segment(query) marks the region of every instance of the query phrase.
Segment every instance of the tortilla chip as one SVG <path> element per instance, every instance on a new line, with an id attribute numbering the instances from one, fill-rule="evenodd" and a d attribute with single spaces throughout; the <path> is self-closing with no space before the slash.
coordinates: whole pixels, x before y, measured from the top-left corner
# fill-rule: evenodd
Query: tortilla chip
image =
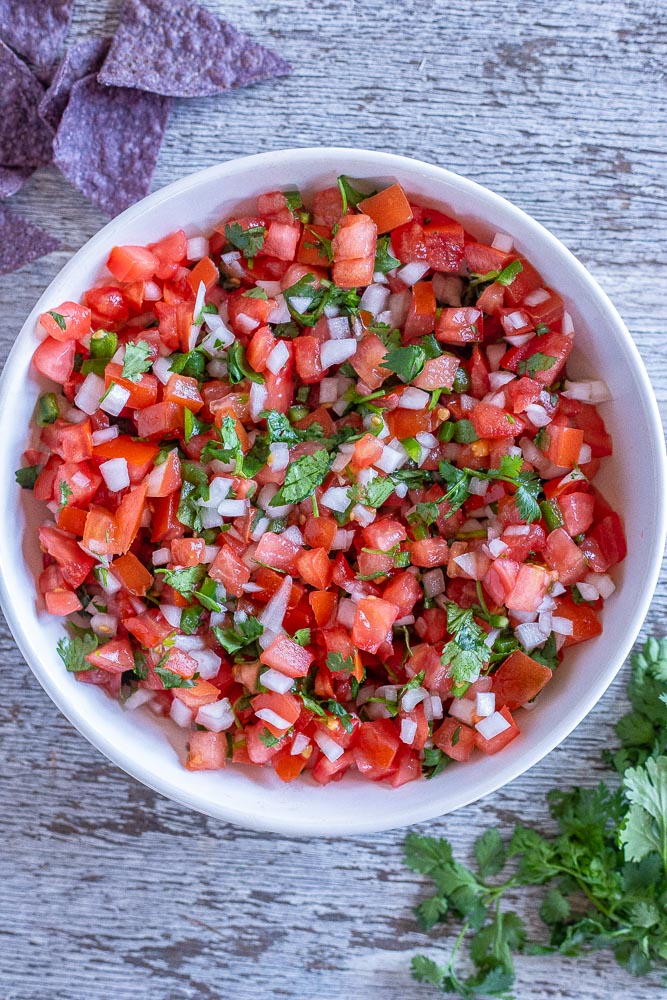
<path id="1" fill-rule="evenodd" d="M 44 93 L 44 89 L 28 68 L 4 43 L 0 41 L 0 136 L 0 167 L 37 167 L 51 162 L 52 132 L 38 115 L 38 106 Z"/>
<path id="2" fill-rule="evenodd" d="M 12 212 L 5 205 L 0 205 L 0 274 L 5 274 L 15 270 L 28 263 L 59 248 L 60 244 L 58 240 L 20 216 Z"/>
<path id="3" fill-rule="evenodd" d="M 58 58 L 60 49 L 67 35 L 72 15 L 74 0 L 0 0 L 0 37 L 13 49 L 32 63 L 40 72 L 40 77 L 55 64 Z"/>
<path id="4" fill-rule="evenodd" d="M 110 38 L 90 38 L 69 47 L 56 71 L 50 84 L 39 105 L 39 113 L 43 120 L 56 132 L 68 102 L 71 90 L 75 83 L 86 76 L 97 73 L 103 62 L 110 44 Z"/>
<path id="5" fill-rule="evenodd" d="M 20 189 L 27 178 L 34 172 L 28 168 L 8 168 L 0 167 L 0 199 L 4 199 L 8 198 L 14 194 Z"/>
<path id="6" fill-rule="evenodd" d="M 191 0 L 126 0 L 121 15 L 120 25 L 98 77 L 100 83 L 134 88 L 168 96 L 181 97 L 207 96 L 256 83 L 271 77 L 288 75 L 291 71 L 290 64 L 226 22 L 221 20 Z"/>
<path id="7" fill-rule="evenodd" d="M 110 216 L 117 214 L 145 196 L 148 192 L 167 123 L 172 102 L 164 97 L 125 88 L 101 86 L 93 73 L 73 85 L 68 103 L 54 141 L 54 161 L 69 182 Z"/>

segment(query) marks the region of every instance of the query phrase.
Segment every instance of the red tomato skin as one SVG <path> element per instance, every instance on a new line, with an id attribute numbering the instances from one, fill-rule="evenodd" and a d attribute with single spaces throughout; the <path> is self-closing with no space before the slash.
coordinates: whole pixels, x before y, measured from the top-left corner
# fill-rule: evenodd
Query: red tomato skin
<path id="1" fill-rule="evenodd" d="M 469 759 L 475 747 L 475 730 L 456 719 L 450 717 L 445 719 L 439 727 L 433 733 L 433 743 L 452 759 L 463 762 Z"/>
<path id="2" fill-rule="evenodd" d="M 72 374 L 75 354 L 75 346 L 73 341 L 66 342 L 47 336 L 35 350 L 32 361 L 36 369 L 46 377 L 57 383 L 64 384 Z"/>
<path id="3" fill-rule="evenodd" d="M 532 700 L 552 678 L 552 671 L 517 649 L 504 661 L 492 676 L 492 689 L 496 696 L 496 705 L 498 709 L 504 705 L 509 709 L 513 710 Z"/>

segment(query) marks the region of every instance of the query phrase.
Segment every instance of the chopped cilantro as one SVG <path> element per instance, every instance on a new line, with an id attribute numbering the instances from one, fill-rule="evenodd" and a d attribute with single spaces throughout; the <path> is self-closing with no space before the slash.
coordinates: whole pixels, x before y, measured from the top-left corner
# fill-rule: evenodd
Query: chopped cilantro
<path id="1" fill-rule="evenodd" d="M 245 259 L 253 259 L 263 247 L 266 235 L 266 229 L 262 226 L 252 226 L 244 230 L 238 222 L 225 225 L 224 232 L 225 237 L 231 245 L 242 252 Z"/>
<path id="2" fill-rule="evenodd" d="M 140 340 L 135 343 L 131 341 L 127 343 L 123 360 L 122 377 L 134 383 L 139 382 L 143 374 L 147 372 L 151 366 L 151 347 L 144 340 Z"/>
<path id="3" fill-rule="evenodd" d="M 298 503 L 310 496 L 316 487 L 322 484 L 328 473 L 334 457 L 325 449 L 321 449 L 310 455 L 304 455 L 288 466 L 284 483 L 269 503 L 273 507 Z"/>

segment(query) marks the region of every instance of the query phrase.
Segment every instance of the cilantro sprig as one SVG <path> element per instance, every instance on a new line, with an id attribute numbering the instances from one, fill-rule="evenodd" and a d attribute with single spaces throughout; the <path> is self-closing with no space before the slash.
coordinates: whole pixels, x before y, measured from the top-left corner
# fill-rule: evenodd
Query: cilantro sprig
<path id="1" fill-rule="evenodd" d="M 266 235 L 266 231 L 265 227 L 260 225 L 252 226 L 245 229 L 237 222 L 225 225 L 224 232 L 225 237 L 230 245 L 241 251 L 245 259 L 253 259 L 263 247 Z"/>
<path id="2" fill-rule="evenodd" d="M 507 844 L 496 829 L 486 830 L 474 843 L 475 868 L 458 863 L 447 840 L 410 834 L 404 843 L 407 867 L 428 877 L 434 888 L 414 911 L 423 931 L 453 919 L 462 922 L 453 949 L 442 964 L 419 954 L 411 960 L 414 978 L 465 998 L 509 997 L 515 979 L 514 960 L 518 954 L 580 956 L 594 949 L 610 949 L 618 962 L 636 976 L 667 969 L 667 811 L 667 640 L 649 639 L 642 652 L 631 657 L 632 675 L 628 688 L 632 709 L 616 725 L 623 747 L 609 758 L 624 777 L 621 787 L 554 789 L 547 796 L 557 834 L 548 836 L 519 824 Z M 544 887 L 540 913 L 547 934 L 530 940 L 522 920 L 507 902 L 506 894 L 525 886 Z M 461 952 L 467 945 L 467 961 L 461 962 Z M 432 770 L 439 765 L 435 757 L 428 762 Z"/>
<path id="3" fill-rule="evenodd" d="M 498 469 L 476 470 L 465 468 L 460 469 L 446 461 L 440 463 L 439 470 L 449 487 L 446 495 L 435 502 L 440 503 L 446 500 L 450 509 L 445 517 L 449 517 L 459 509 L 470 495 L 470 480 L 474 478 L 492 481 L 503 481 L 515 485 L 516 489 L 514 499 L 523 522 L 530 523 L 540 519 L 541 513 L 538 501 L 541 485 L 539 478 L 533 471 L 520 471 L 523 464 L 523 457 L 504 455 Z"/>
<path id="4" fill-rule="evenodd" d="M 151 349 L 148 343 L 142 340 L 140 340 L 135 343 L 131 341 L 127 343 L 123 360 L 122 377 L 134 383 L 139 382 L 143 374 L 149 371 L 151 364 Z"/>
<path id="5" fill-rule="evenodd" d="M 298 503 L 308 498 L 327 476 L 333 460 L 333 455 L 325 449 L 321 449 L 310 455 L 304 455 L 288 467 L 284 483 L 269 503 L 273 507 Z"/>

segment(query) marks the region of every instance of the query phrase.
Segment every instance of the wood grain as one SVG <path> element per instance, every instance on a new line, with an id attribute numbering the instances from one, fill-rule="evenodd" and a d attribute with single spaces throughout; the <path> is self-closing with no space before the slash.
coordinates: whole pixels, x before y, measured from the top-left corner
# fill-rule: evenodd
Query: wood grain
<path id="1" fill-rule="evenodd" d="M 230 156 L 281 147 L 332 144 L 396 151 L 448 166 L 504 194 L 549 227 L 583 260 L 614 300 L 636 339 L 664 412 L 667 401 L 666 225 L 667 15 L 659 0 L 603 0 L 594 6 L 570 0 L 488 0 L 387 2 L 252 0 L 243 5 L 212 1 L 205 3 L 294 62 L 292 78 L 217 98 L 176 104 L 159 162 L 155 187 Z M 409 980 L 409 959 L 417 949 L 437 955 L 439 940 L 418 933 L 410 911 L 423 890 L 400 864 L 404 831 L 326 842 L 289 839 L 239 830 L 186 811 L 140 785 L 103 759 L 57 712 L 23 662 L 5 625 L 0 638 L 3 690 L 0 702 L 0 999 L 9 1000 L 220 1000 L 227 997 L 392 1000 L 427 1000 L 434 992 Z M 422 828 L 449 836 L 464 857 L 473 832 L 495 823 L 507 833 L 518 819 L 551 828 L 543 794 L 555 784 L 592 783 L 603 773 L 599 750 L 613 741 L 612 721 L 623 711 L 625 673 L 565 744 L 504 791 Z M 42 170 L 12 202 L 19 211 L 61 237 L 64 249 L 0 281 L 2 358 L 42 289 L 105 219 L 53 170 Z M 653 997 L 656 984 L 626 976 L 606 954 L 586 960 L 521 959 L 516 994 L 523 999 Z M 120 5 L 104 0 L 76 4 L 74 36 L 113 29 Z M 664 572 L 644 632 L 663 632 L 667 590 Z M 519 910 L 536 925 L 535 909 L 524 897 Z"/>

